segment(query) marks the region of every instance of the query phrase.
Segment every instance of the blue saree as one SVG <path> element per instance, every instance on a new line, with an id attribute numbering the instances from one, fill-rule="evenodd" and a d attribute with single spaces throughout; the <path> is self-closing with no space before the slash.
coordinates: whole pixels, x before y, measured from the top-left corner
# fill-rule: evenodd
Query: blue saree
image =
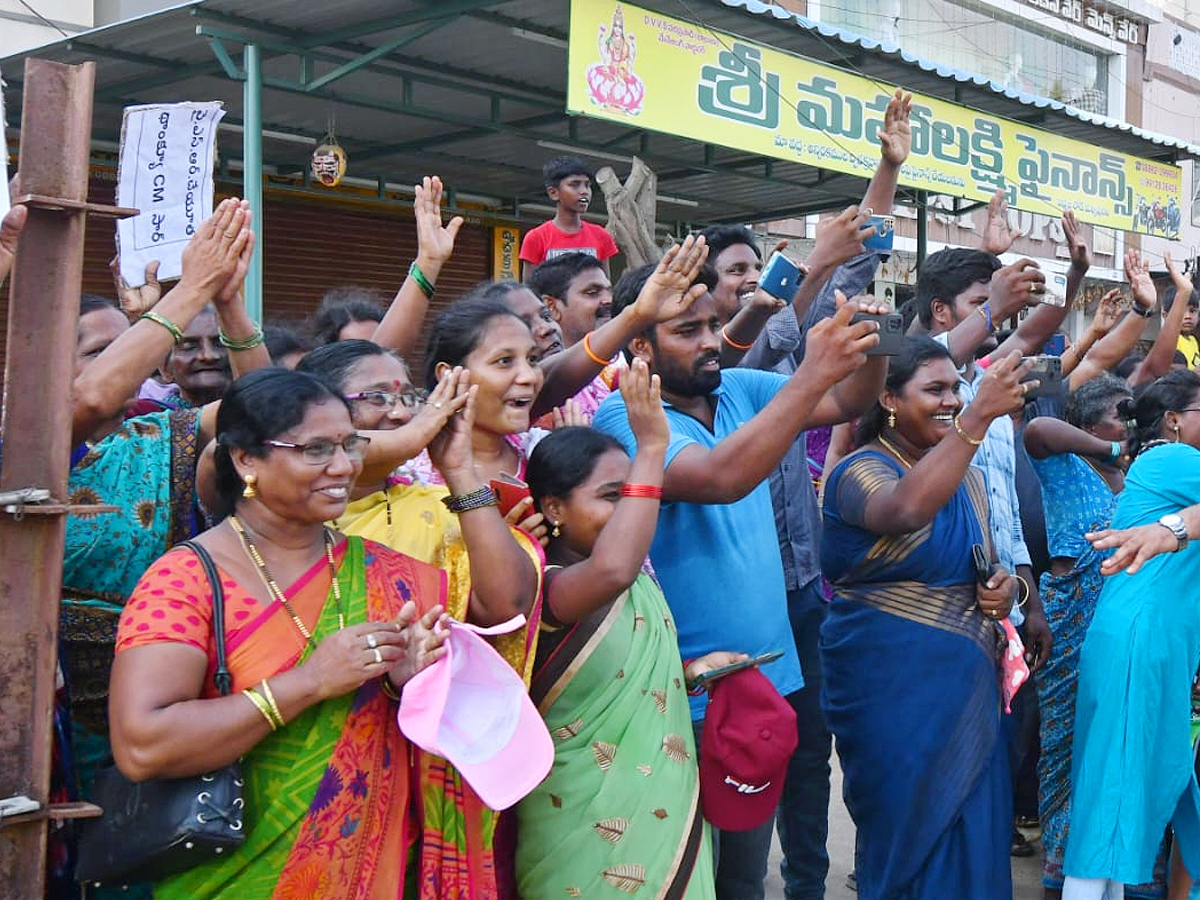
<path id="1" fill-rule="evenodd" d="M 999 625 L 985 618 L 977 605 L 970 547 L 979 542 L 990 552 L 986 497 L 980 473 L 972 468 L 951 500 L 925 528 L 910 534 L 882 537 L 865 530 L 863 516 L 870 494 L 904 476 L 899 463 L 871 448 L 849 455 L 831 474 L 825 492 L 822 568 L 833 585 L 835 595 L 821 633 L 822 703 L 843 767 L 845 801 L 858 829 L 857 878 L 859 900 L 944 900 L 949 897 L 994 900 L 1011 900 L 1010 844 L 1012 816 L 1012 794 L 1006 746 L 1000 735 Z"/>

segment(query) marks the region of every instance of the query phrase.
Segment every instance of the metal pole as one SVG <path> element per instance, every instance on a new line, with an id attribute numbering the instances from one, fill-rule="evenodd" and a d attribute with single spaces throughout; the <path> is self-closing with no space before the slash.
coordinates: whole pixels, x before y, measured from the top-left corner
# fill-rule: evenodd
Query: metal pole
<path id="1" fill-rule="evenodd" d="M 928 253 L 928 196 L 926 192 L 921 191 L 916 194 L 917 222 L 917 256 L 916 265 L 919 272 L 924 263 Z"/>
<path id="2" fill-rule="evenodd" d="M 43 896 L 57 638 L 71 438 L 71 382 L 80 299 L 95 64 L 69 66 L 36 59 L 26 60 L 19 172 L 22 193 L 27 195 L 28 217 L 11 277 L 3 417 L 4 447 L 0 491 L 29 487 L 48 489 L 56 504 L 14 515 L 0 509 L 0 723 L 0 799 L 23 794 L 42 805 L 39 813 L 0 823 L 0 882 L 13 897 L 34 898 Z"/>
<path id="3" fill-rule="evenodd" d="M 244 199 L 249 201 L 257 240 L 245 282 L 245 300 L 247 312 L 253 320 L 261 325 L 263 317 L 263 282 L 264 222 L 262 178 L 262 75 L 260 46 L 253 44 L 246 44 L 243 56 L 245 75 L 244 88 L 243 165 Z"/>

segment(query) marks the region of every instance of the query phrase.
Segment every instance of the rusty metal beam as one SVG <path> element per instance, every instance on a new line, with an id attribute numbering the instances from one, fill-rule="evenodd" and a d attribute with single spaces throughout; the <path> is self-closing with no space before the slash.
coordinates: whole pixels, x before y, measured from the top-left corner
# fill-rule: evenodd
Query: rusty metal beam
<path id="1" fill-rule="evenodd" d="M 25 65 L 25 106 L 19 169 L 23 192 L 61 201 L 57 209 L 42 203 L 31 205 L 11 278 L 2 423 L 4 439 L 0 489 L 47 488 L 58 503 L 66 503 L 71 445 L 71 382 L 79 307 L 88 180 L 94 65 L 69 66 L 30 58 Z M 44 806 L 48 804 L 57 635 L 65 525 L 64 514 L 15 517 L 0 512 L 0 678 L 0 798 L 24 794 Z M 35 898 L 43 896 L 47 819 L 37 817 L 0 828 L 0 881 L 14 897 Z"/>

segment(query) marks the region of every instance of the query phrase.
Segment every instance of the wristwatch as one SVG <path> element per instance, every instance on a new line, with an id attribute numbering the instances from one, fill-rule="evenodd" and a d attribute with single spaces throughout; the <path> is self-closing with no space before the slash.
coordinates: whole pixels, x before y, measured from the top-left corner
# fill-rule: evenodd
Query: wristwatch
<path id="1" fill-rule="evenodd" d="M 1162 516 L 1158 519 L 1158 523 L 1172 532 L 1178 541 L 1177 552 L 1183 549 L 1187 546 L 1189 539 L 1188 530 L 1185 522 L 1181 516 L 1175 513 L 1171 513 Z"/>

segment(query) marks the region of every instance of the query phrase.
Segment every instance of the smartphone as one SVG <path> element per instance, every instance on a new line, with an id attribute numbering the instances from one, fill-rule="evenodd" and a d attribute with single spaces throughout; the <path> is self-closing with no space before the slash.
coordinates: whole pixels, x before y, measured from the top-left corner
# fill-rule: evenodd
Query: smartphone
<path id="1" fill-rule="evenodd" d="M 499 478 L 490 480 L 490 485 L 496 495 L 500 513 L 504 517 L 520 502 L 531 495 L 528 485 L 522 481 L 506 473 L 501 473 Z"/>
<path id="2" fill-rule="evenodd" d="M 1030 363 L 1030 369 L 1021 382 L 1027 382 L 1035 379 L 1040 383 L 1035 387 L 1031 388 L 1025 396 L 1026 402 L 1041 397 L 1053 397 L 1062 395 L 1064 390 L 1064 383 L 1062 373 L 1062 362 L 1059 356 L 1041 355 L 1033 357 L 1026 357 L 1021 361 Z"/>
<path id="3" fill-rule="evenodd" d="M 903 317 L 897 313 L 880 314 L 858 313 L 852 317 L 851 324 L 863 321 L 873 321 L 878 323 L 879 344 L 867 352 L 866 356 L 895 356 L 900 353 L 904 342 Z"/>
<path id="4" fill-rule="evenodd" d="M 798 266 L 782 253 L 776 252 L 770 258 L 759 275 L 758 288 L 763 290 L 771 296 L 789 303 L 792 301 L 804 277 Z"/>
<path id="5" fill-rule="evenodd" d="M 971 549 L 973 565 L 977 582 L 981 585 L 985 585 L 988 580 L 991 576 L 993 571 L 993 565 L 982 545 L 978 544 L 974 544 Z"/>
<path id="6" fill-rule="evenodd" d="M 763 665 L 777 660 L 783 657 L 785 651 L 779 650 L 766 653 L 735 663 L 705 672 L 694 679 L 693 685 L 697 687 L 706 686 L 715 680 L 738 671 L 748 668 Z"/>
<path id="7" fill-rule="evenodd" d="M 1065 274 L 1045 272 L 1045 293 L 1041 295 L 1039 302 L 1043 305 L 1059 307 L 1066 307 L 1066 285 L 1067 279 Z"/>
<path id="8" fill-rule="evenodd" d="M 1066 348 L 1066 336 L 1061 333 L 1057 333 L 1050 338 L 1043 347 L 1042 355 L 1061 357 Z"/>
<path id="9" fill-rule="evenodd" d="M 877 229 L 874 235 L 865 239 L 862 244 L 868 250 L 890 253 L 893 248 L 895 219 L 891 216 L 882 216 L 872 215 L 867 223 Z"/>

